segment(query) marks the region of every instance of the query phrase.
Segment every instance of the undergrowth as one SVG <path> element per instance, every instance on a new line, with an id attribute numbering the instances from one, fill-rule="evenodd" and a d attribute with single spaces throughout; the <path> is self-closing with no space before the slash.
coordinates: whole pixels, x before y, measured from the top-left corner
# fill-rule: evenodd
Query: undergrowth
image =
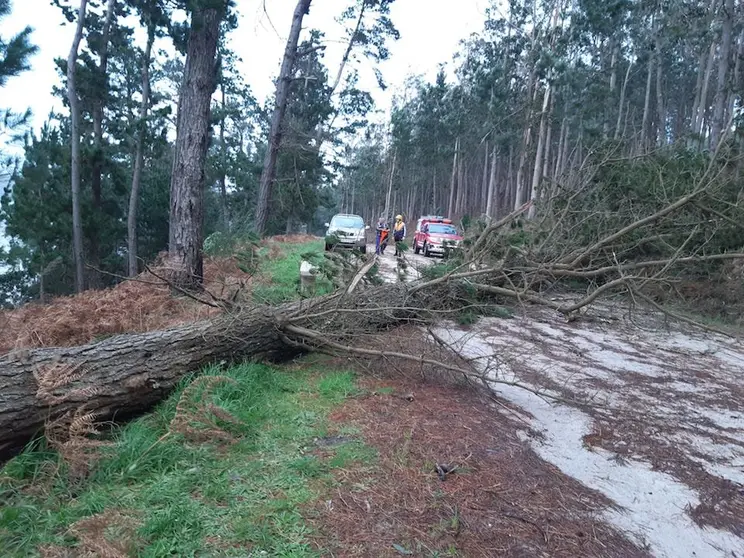
<path id="1" fill-rule="evenodd" d="M 300 508 L 316 499 L 331 482 L 331 470 L 348 466 L 353 462 L 374 460 L 374 452 L 355 440 L 335 447 L 330 457 L 317 457 L 313 452 L 316 440 L 328 436 L 326 419 L 330 411 L 357 391 L 351 373 L 324 372 L 307 360 L 300 369 L 285 370 L 251 363 L 224 371 L 213 367 L 195 381 L 189 380 L 154 411 L 114 432 L 103 456 L 87 479 L 68 476 L 65 463 L 42 439 L 0 469 L 0 544 L 4 557 L 101 555 L 103 547 L 110 556 L 237 556 L 258 555 L 302 557 L 319 555 L 309 543 L 310 530 Z"/>
<path id="2" fill-rule="evenodd" d="M 279 304 L 300 298 L 299 268 L 304 255 L 309 252 L 323 256 L 324 240 L 317 240 L 304 243 L 275 245 L 275 250 L 281 250 L 280 254 L 264 261 L 261 266 L 260 281 L 253 287 L 253 297 L 255 301 L 268 304 Z M 319 276 L 316 285 L 316 296 L 332 292 L 333 288 L 331 282 Z"/>

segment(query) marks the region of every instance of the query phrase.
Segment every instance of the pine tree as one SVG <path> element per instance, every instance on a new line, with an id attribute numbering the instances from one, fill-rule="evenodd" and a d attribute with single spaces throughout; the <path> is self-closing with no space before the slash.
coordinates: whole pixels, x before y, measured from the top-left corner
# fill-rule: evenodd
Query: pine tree
<path id="1" fill-rule="evenodd" d="M 17 76 L 30 68 L 29 63 L 31 56 L 37 52 L 39 48 L 31 43 L 32 28 L 28 25 L 24 30 L 8 39 L 0 37 L 0 87 L 4 86 L 9 78 Z M 11 0 L 0 0 L 0 20 L 9 15 L 12 9 Z"/>

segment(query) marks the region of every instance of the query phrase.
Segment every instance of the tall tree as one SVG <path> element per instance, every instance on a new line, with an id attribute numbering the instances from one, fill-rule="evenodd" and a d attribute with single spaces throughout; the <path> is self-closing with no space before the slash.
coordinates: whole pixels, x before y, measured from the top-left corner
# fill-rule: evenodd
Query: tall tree
<path id="1" fill-rule="evenodd" d="M 92 220 L 99 221 L 102 208 L 102 178 L 104 162 L 104 124 L 104 109 L 108 95 L 108 78 L 109 48 L 111 29 L 115 14 L 116 0 L 107 0 L 103 24 L 97 47 L 99 58 L 99 64 L 94 70 L 94 90 L 92 104 L 93 146 L 91 176 L 91 189 L 94 215 Z M 95 269 L 88 276 L 89 287 L 97 289 L 101 285 L 98 271 L 101 257 L 97 231 L 90 235 L 89 257 Z"/>
<path id="2" fill-rule="evenodd" d="M 712 149 L 715 149 L 718 144 L 725 122 L 725 110 L 728 100 L 727 89 L 727 85 L 732 47 L 732 32 L 734 17 L 734 0 L 724 0 L 723 8 L 721 11 L 722 25 L 722 29 L 716 91 L 714 99 L 714 109 L 711 127 L 711 133 L 710 140 Z"/>
<path id="3" fill-rule="evenodd" d="M 81 146 L 80 129 L 80 122 L 81 118 L 76 84 L 77 64 L 78 52 L 84 29 L 87 5 L 87 0 L 81 0 L 78 12 L 76 29 L 67 62 L 67 94 L 70 108 L 71 126 L 71 191 L 73 220 L 72 225 L 73 231 L 73 254 L 75 266 L 75 290 L 79 293 L 85 289 L 82 218 L 81 211 L 80 188 L 80 150 Z"/>
<path id="4" fill-rule="evenodd" d="M 138 261 L 137 224 L 137 213 L 143 170 L 147 119 L 151 102 L 151 91 L 150 69 L 152 62 L 152 51 L 159 19 L 162 15 L 156 2 L 151 2 L 142 3 L 140 16 L 147 30 L 147 41 L 142 60 L 142 77 L 140 110 L 135 133 L 135 146 L 134 165 L 129 199 L 127 223 L 127 272 L 130 277 L 136 276 L 139 271 Z"/>
<path id="5" fill-rule="evenodd" d="M 267 148 L 265 156 L 263 169 L 260 181 L 254 221 L 254 231 L 260 235 L 264 235 L 268 221 L 269 207 L 276 171 L 277 158 L 281 142 L 283 121 L 287 106 L 292 72 L 297 54 L 297 47 L 304 17 L 309 11 L 311 0 L 298 0 L 294 12 L 289 35 L 285 48 L 283 59 L 276 85 L 275 103 L 271 121 Z"/>
<path id="6" fill-rule="evenodd" d="M 176 286 L 184 288 L 200 288 L 203 277 L 203 239 L 205 162 L 208 148 L 211 106 L 211 97 L 216 87 L 216 55 L 222 21 L 226 18 L 229 5 L 229 0 L 201 0 L 190 3 L 191 19 L 188 37 L 185 70 L 179 100 L 177 123 L 177 131 L 171 187 L 169 246 L 169 263 L 171 267 L 171 279 Z"/>

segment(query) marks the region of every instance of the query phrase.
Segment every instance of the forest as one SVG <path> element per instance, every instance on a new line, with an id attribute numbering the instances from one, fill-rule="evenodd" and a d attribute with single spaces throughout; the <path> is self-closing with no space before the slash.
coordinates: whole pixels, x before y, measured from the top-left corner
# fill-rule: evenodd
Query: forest
<path id="1" fill-rule="evenodd" d="M 445 214 L 463 223 L 502 216 L 530 199 L 535 201 L 533 212 L 551 212 L 559 199 L 589 180 L 596 185 L 592 200 L 614 214 L 656 197 L 660 188 L 682 190 L 712 154 L 741 171 L 742 6 L 733 0 L 698 2 L 514 0 L 489 7 L 481 31 L 463 41 L 453 82 L 443 70 L 431 83 L 414 75 L 395 99 L 389 122 L 370 121 L 371 92 L 358 89 L 358 68 L 350 62 L 360 57 L 375 65 L 386 59 L 398 33 L 389 15 L 391 1 L 356 1 L 340 17 L 348 31 L 346 52 L 339 68 L 325 67 L 323 32 L 300 27 L 310 3 L 298 5 L 296 47 L 283 64 L 275 98 L 260 106 L 225 43 L 237 24 L 228 2 L 216 14 L 215 44 L 197 45 L 206 52 L 189 51 L 188 29 L 176 16 L 192 5 L 143 0 L 85 4 L 76 11 L 62 1 L 57 3 L 78 31 L 68 59 L 57 59 L 60 79 L 56 92 L 77 116 L 52 114 L 39 132 L 24 128 L 22 115 L 6 115 L 4 137 L 24 143 L 24 157 L 6 163 L 2 217 L 9 246 L 4 252 L 3 294 L 6 305 L 110 285 L 120 276 L 133 276 L 169 246 L 174 229 L 173 189 L 187 189 L 174 172 L 180 96 L 184 96 L 190 62 L 203 55 L 213 72 L 209 107 L 198 115 L 206 121 L 203 179 L 189 188 L 200 204 L 197 245 L 210 235 L 275 234 L 307 229 L 322 234 L 324 222 L 337 210 L 361 214 L 369 224 L 386 211 L 404 213 L 410 222 L 422 214 Z M 3 81 L 24 70 L 34 51 L 29 31 L 4 43 Z M 172 37 L 176 57 L 155 56 L 153 44 L 164 37 Z M 714 215 L 719 206 L 690 219 Z M 270 165 L 273 180 L 262 174 Z M 728 234 L 723 244 L 738 242 Z"/>
<path id="2" fill-rule="evenodd" d="M 400 53 L 398 7 L 412 0 L 347 0 L 333 18 L 345 33 L 341 40 L 306 24 L 320 2 L 292 0 L 292 19 L 280 23 L 283 49 L 269 97 L 258 100 L 232 46 L 244 32 L 236 0 L 50 0 L 74 32 L 67 56 L 56 59 L 59 106 L 34 130 L 30 114 L 4 110 L 1 215 L 6 243 L 0 252 L 0 292 L 5 339 L 0 348 L 0 458 L 12 458 L 0 473 L 0 536 L 15 552 L 67 557 L 69 548 L 103 556 L 162 555 L 383 556 L 734 556 L 744 538 L 744 406 L 741 381 L 744 280 L 744 2 L 740 0 L 488 0 L 476 29 L 433 74 L 410 74 L 403 85 L 386 82 L 385 62 L 416 53 Z M 371 242 L 377 220 L 405 219 L 409 236 L 396 240 L 396 254 L 328 250 L 327 223 L 338 212 L 362 215 Z M 434 260 L 411 244 L 416 221 L 426 214 L 449 217 L 463 241 Z M 31 25 L 16 35 L 0 34 L 0 87 L 30 69 L 37 50 Z M 377 106 L 376 92 L 395 86 L 391 107 Z M 125 531 L 125 548 L 103 533 L 113 525 Z M 12 14 L 11 0 L 0 0 L 0 20 Z M 330 64 L 326 52 L 341 44 L 341 55 Z"/>

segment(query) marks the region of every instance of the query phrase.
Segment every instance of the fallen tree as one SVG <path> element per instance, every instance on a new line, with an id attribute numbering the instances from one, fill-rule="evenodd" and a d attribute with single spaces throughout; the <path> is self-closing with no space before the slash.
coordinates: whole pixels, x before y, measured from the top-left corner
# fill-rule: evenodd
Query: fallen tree
<path id="1" fill-rule="evenodd" d="M 430 302 L 409 294 L 403 284 L 373 288 L 360 292 L 330 295 L 311 302 L 291 303 L 277 307 L 239 307 L 214 319 L 155 332 L 121 335 L 81 346 L 65 348 L 46 348 L 14 351 L 0 358 L 0 454 L 6 454 L 24 443 L 41 430 L 45 422 L 80 410 L 95 414 L 98 420 L 119 419 L 144 411 L 165 397 L 185 375 L 199 370 L 209 364 L 247 359 L 282 359 L 297 353 L 294 343 L 299 337 L 288 330 L 288 326 L 309 327 L 332 338 L 363 333 L 422 316 Z M 353 320 L 344 319 L 350 311 L 355 315 Z"/>
<path id="2" fill-rule="evenodd" d="M 601 207 L 587 182 L 545 201 L 541 220 L 520 222 L 529 204 L 493 223 L 484 223 L 461 257 L 436 268 L 441 275 L 413 283 L 363 287 L 360 277 L 373 266 L 368 260 L 352 278 L 348 287 L 332 295 L 271 307 L 200 298 L 207 304 L 220 306 L 225 312 L 214 319 L 152 333 L 122 335 L 78 347 L 17 350 L 0 358 L 0 453 L 7 455 L 41 431 L 46 422 L 83 413 L 99 420 L 120 420 L 147 409 L 165 397 L 183 377 L 210 364 L 248 359 L 282 359 L 304 350 L 321 350 L 367 357 L 397 356 L 358 347 L 361 336 L 407 322 L 426 323 L 466 307 L 477 311 L 504 300 L 548 306 L 570 319 L 600 297 L 620 292 L 664 311 L 649 289 L 662 284 L 673 287 L 680 270 L 695 265 L 716 265 L 744 258 L 742 250 L 726 251 L 726 247 L 744 245 L 739 238 L 713 251 L 711 239 L 723 231 L 741 233 L 742 209 L 728 182 L 721 181 L 712 162 L 682 191 L 659 197 L 660 203 L 619 216 Z M 585 222 L 592 222 L 590 235 L 575 232 Z M 579 281 L 583 292 L 569 288 L 567 281 Z M 701 220 L 701 215 L 717 215 L 717 221 Z"/>

